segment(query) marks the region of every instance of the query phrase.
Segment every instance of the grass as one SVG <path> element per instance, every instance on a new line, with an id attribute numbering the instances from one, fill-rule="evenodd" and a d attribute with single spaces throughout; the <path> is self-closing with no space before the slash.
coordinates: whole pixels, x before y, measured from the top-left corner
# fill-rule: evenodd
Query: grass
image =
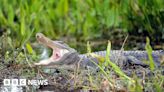
<path id="1" fill-rule="evenodd" d="M 161 92 L 164 88 L 162 86 L 164 82 L 163 83 L 164 78 L 160 72 L 160 74 L 156 74 L 154 69 L 155 69 L 154 65 L 155 66 L 152 55 L 152 49 L 150 45 L 149 39 L 147 37 L 147 42 L 145 47 L 148 54 L 149 59 L 150 63 L 150 70 L 155 73 L 154 76 L 156 77 L 145 77 L 147 76 L 143 75 L 142 79 L 137 77 L 137 75 L 132 76 L 130 77 L 125 74 L 116 64 L 111 62 L 109 57 L 110 55 L 111 46 L 111 42 L 109 40 L 107 48 L 107 53 L 105 58 L 101 56 L 96 55 L 92 53 L 91 52 L 91 48 L 88 41 L 87 45 L 88 53 L 89 56 L 98 58 L 98 59 L 100 63 L 98 64 L 91 60 L 95 65 L 99 67 L 100 70 L 104 77 L 101 81 L 102 82 L 106 79 L 106 84 L 107 82 L 108 86 L 105 86 L 109 89 L 105 91 L 113 90 L 113 91 L 117 89 L 118 91 L 118 89 L 114 83 L 114 81 L 119 81 L 119 80 L 123 81 L 122 86 L 125 82 L 126 86 L 126 87 L 121 90 L 126 89 L 130 91 L 141 92 L 151 90 Z M 120 79 L 116 80 L 111 76 L 111 70 L 105 70 L 104 66 L 105 67 L 109 67 L 110 65 L 110 69 L 112 69 L 118 76 L 119 74 L 119 78 Z M 91 79 L 91 83 L 92 83 L 94 78 L 92 77 L 95 77 L 91 75 L 90 74 L 89 79 Z M 163 80 L 159 82 L 156 81 L 157 76 L 161 76 L 157 80 Z M 97 84 L 97 87 L 101 86 L 99 85 Z M 98 80 L 96 80 L 93 81 L 97 81 Z M 102 86 L 104 84 L 100 85 Z M 153 65 L 153 69 L 152 67 Z M 103 63 L 105 64 L 102 64 Z"/>
<path id="2" fill-rule="evenodd" d="M 72 1 L 66 0 L 53 1 L 37 0 L 33 1 L 15 0 L 11 2 L 10 0 L 1 0 L 0 13 L 0 29 L 2 30 L 9 31 L 9 36 L 17 42 L 15 48 L 26 44 L 23 43 L 28 43 L 34 40 L 33 37 L 36 32 L 42 32 L 48 36 L 52 37 L 56 39 L 66 35 L 69 36 L 73 36 L 79 40 L 77 41 L 85 41 L 93 39 L 99 39 L 104 37 L 104 33 L 108 37 L 113 37 L 108 33 L 115 31 L 110 29 L 120 29 L 127 33 L 134 32 L 134 33 L 143 32 L 147 32 L 149 37 L 154 41 L 155 40 L 154 35 L 159 39 L 163 37 L 163 30 L 162 32 L 163 26 L 163 9 L 164 1 L 160 0 L 152 1 L 141 1 L 143 0 L 135 1 L 127 0 L 117 1 L 103 0 L 105 1 L 97 0 L 87 0 L 83 1 L 71 0 Z M 27 39 L 30 37 L 31 39 Z"/>
<path id="3" fill-rule="evenodd" d="M 149 65 L 152 72 L 155 68 L 155 64 L 152 56 L 152 51 L 153 51 L 150 45 L 150 41 L 148 37 L 146 38 L 146 42 L 147 42 L 145 47 L 148 54 L 149 61 L 150 61 Z"/>
<path id="4" fill-rule="evenodd" d="M 92 69 L 86 70 L 80 69 L 73 71 L 68 71 L 64 69 L 59 69 L 60 73 L 55 76 L 50 74 L 47 75 L 42 72 L 42 68 L 37 69 L 31 68 L 28 64 L 28 63 L 32 64 L 33 62 L 31 61 L 37 61 L 38 59 L 39 58 L 34 55 L 36 54 L 31 54 L 25 53 L 25 51 L 22 52 L 19 50 L 12 52 L 6 52 L 4 57 L 2 57 L 1 55 L 2 60 L 4 58 L 5 64 L 1 65 L 4 66 L 1 71 L 5 68 L 5 65 L 10 65 L 10 67 L 16 67 L 12 69 L 16 72 L 22 76 L 26 78 L 34 78 L 35 76 L 39 76 L 42 78 L 48 78 L 48 80 L 55 83 L 57 82 L 56 87 L 57 88 L 63 87 L 67 89 L 64 90 L 71 90 L 70 87 L 72 87 L 76 88 L 73 90 L 85 90 L 104 91 L 122 91 L 120 90 L 129 91 L 134 91 L 139 92 L 146 91 L 150 91 L 150 90 L 162 92 L 163 88 L 164 78 L 162 74 L 160 72 L 162 71 L 159 69 L 158 73 L 155 68 L 152 72 L 154 72 L 154 76 L 150 77 L 146 77 L 144 74 L 141 79 L 135 75 L 128 77 L 120 68 L 120 67 L 110 61 L 109 57 L 111 48 L 111 44 L 109 41 L 107 48 L 107 56 L 103 59 L 98 59 L 100 60 L 104 60 L 106 61 L 102 61 L 98 64 L 94 63 L 100 68 L 100 72 L 96 72 L 95 69 L 90 68 Z M 91 55 L 91 48 L 88 42 L 88 51 Z M 69 79 L 68 85 L 67 83 L 63 85 L 63 80 L 68 81 Z M 148 41 L 146 46 L 150 46 Z M 62 80 L 57 79 L 61 76 Z M 49 78 L 54 78 L 54 80 L 50 80 Z M 108 66 L 110 66 L 110 68 L 104 68 Z M 148 48 L 147 48 L 148 51 L 152 49 Z M 73 80 L 74 85 L 72 86 L 72 82 Z M 30 48 L 29 50 L 34 53 Z M 152 58 L 150 54 L 150 59 Z M 14 44 L 13 42 L 10 44 Z M 14 59 L 14 62 L 10 62 L 13 61 Z M 22 70 L 20 71 L 17 70 Z"/>

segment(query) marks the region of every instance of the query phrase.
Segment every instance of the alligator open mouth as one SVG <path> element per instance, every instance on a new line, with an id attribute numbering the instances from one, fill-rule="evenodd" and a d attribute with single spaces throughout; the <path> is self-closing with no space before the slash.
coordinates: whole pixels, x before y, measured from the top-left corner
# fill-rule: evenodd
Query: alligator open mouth
<path id="1" fill-rule="evenodd" d="M 44 45 L 52 49 L 53 51 L 53 52 L 50 58 L 43 60 L 38 63 L 35 63 L 35 65 L 49 65 L 53 63 L 57 63 L 63 58 L 66 53 L 70 53 L 69 52 L 67 49 L 68 47 L 60 41 L 53 41 L 50 39 L 46 37 L 41 33 L 37 33 L 36 36 L 36 38 L 39 43 Z"/>

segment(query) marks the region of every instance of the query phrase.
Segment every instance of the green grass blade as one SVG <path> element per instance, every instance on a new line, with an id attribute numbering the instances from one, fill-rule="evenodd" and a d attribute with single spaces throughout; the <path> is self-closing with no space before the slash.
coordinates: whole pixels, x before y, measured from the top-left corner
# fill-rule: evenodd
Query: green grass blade
<path id="1" fill-rule="evenodd" d="M 92 52 L 89 40 L 87 43 L 87 52 L 90 53 Z"/>
<path id="2" fill-rule="evenodd" d="M 121 70 L 117 65 L 110 61 L 110 57 L 109 59 L 111 48 L 111 42 L 109 40 L 108 43 L 107 49 L 106 53 L 107 51 L 106 56 L 106 60 L 108 63 L 118 75 L 125 78 L 126 79 L 127 79 L 133 83 L 134 83 L 134 80 L 133 80 L 129 77 L 123 72 Z"/>
<path id="3" fill-rule="evenodd" d="M 147 52 L 150 63 L 149 64 L 151 70 L 152 72 L 155 68 L 154 59 L 153 61 L 152 53 L 152 49 L 150 45 L 150 41 L 148 37 L 146 39 L 146 44 L 145 48 Z"/>
<path id="4" fill-rule="evenodd" d="M 108 81 L 112 82 L 112 80 L 110 78 L 108 73 L 103 70 L 105 69 L 94 61 L 92 60 L 89 60 L 98 67 L 106 77 L 108 80 Z M 89 40 L 87 43 L 87 50 L 89 54 L 88 53 L 89 57 L 91 52 L 91 47 L 89 43 Z"/>

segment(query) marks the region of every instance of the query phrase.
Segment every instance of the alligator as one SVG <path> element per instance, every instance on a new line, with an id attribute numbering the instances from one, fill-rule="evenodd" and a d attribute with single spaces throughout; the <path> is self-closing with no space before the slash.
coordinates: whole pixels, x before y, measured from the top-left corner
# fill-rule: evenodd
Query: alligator
<path id="1" fill-rule="evenodd" d="M 52 49 L 53 51 L 51 57 L 47 59 L 41 61 L 37 63 L 34 63 L 35 66 L 44 66 L 61 65 L 68 65 L 79 64 L 80 67 L 85 67 L 89 66 L 90 67 L 96 67 L 95 62 L 97 65 L 99 63 L 99 59 L 96 57 L 92 57 L 86 54 L 79 54 L 76 50 L 72 48 L 68 45 L 62 41 L 54 41 L 47 37 L 43 34 L 41 33 L 37 33 L 36 36 L 37 41 L 41 44 L 46 46 Z M 133 51 L 126 51 L 116 50 L 112 50 L 109 57 L 111 61 L 115 63 L 117 65 L 121 67 L 123 68 L 121 69 L 128 68 L 127 65 L 132 65 L 145 67 L 149 67 L 149 64 L 148 64 L 142 61 L 149 61 L 148 58 L 147 52 L 145 51 L 139 51 L 141 50 Z M 162 59 L 160 58 L 164 56 L 164 50 L 154 50 L 153 52 L 152 50 L 152 55 L 154 62 L 154 63 L 156 67 L 160 67 L 161 65 L 161 64 Z M 100 51 L 96 52 L 92 52 L 92 53 L 97 55 L 101 57 L 105 57 L 106 55 L 106 51 Z M 93 63 L 94 60 L 95 63 L 94 63 Z"/>

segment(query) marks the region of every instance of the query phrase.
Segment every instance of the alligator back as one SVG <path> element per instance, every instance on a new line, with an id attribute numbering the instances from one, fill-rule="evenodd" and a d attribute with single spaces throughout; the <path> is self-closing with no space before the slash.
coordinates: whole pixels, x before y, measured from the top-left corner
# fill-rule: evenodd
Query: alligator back
<path id="1" fill-rule="evenodd" d="M 121 63 L 122 66 L 125 62 L 127 62 L 132 63 L 138 65 L 147 65 L 143 63 L 145 62 L 143 61 L 149 61 L 147 52 L 145 51 L 124 51 L 116 50 L 112 50 L 109 57 L 111 61 L 115 62 L 117 64 Z M 157 50 L 152 52 L 152 56 L 156 66 L 160 66 L 161 61 L 161 57 L 164 56 L 164 50 Z M 90 60 L 97 62 L 95 63 L 98 63 L 98 60 L 97 59 L 93 57 L 89 57 L 85 54 L 80 54 L 79 56 L 82 60 L 84 65 L 89 65 L 89 66 L 91 65 L 92 67 L 92 62 L 91 64 Z M 100 51 L 96 52 L 93 52 L 94 54 L 99 55 L 103 57 L 107 56 L 106 55 L 106 51 Z"/>

